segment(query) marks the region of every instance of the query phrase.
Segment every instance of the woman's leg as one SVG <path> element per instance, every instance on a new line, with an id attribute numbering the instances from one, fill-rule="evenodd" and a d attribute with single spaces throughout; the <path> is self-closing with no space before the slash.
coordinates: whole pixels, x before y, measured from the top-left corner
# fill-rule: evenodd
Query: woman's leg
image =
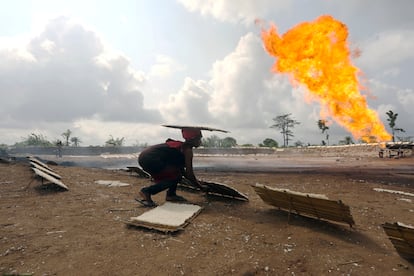
<path id="1" fill-rule="evenodd" d="M 164 190 L 168 189 L 167 194 L 167 195 L 170 193 L 174 193 L 171 195 L 175 195 L 175 193 L 177 186 L 178 181 L 176 180 L 162 180 L 150 186 L 142 188 L 141 191 L 145 194 L 154 195 Z"/>

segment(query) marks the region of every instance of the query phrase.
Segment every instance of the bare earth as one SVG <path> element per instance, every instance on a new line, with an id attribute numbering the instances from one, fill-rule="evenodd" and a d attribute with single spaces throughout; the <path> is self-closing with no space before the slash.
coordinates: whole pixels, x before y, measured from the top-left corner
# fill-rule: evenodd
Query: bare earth
<path id="1" fill-rule="evenodd" d="M 307 162 L 303 158 L 280 160 L 272 166 L 271 159 L 275 156 L 259 157 L 245 157 L 244 164 L 258 164 L 246 167 L 233 165 L 241 160 L 235 157 L 222 157 L 212 161 L 208 157 L 195 160 L 203 164 L 196 172 L 200 179 L 228 184 L 249 197 L 249 202 L 218 198 L 182 190 L 178 192 L 192 203 L 202 206 L 203 210 L 184 230 L 171 235 L 138 228 L 127 227 L 122 221 L 149 210 L 139 206 L 133 199 L 141 187 L 150 184 L 148 180 L 124 171 L 81 167 L 53 166 L 54 170 L 62 176 L 62 181 L 69 187 L 69 191 L 63 191 L 33 179 L 33 173 L 27 163 L 0 164 L 0 274 L 29 275 L 414 275 L 414 263 L 400 257 L 386 235 L 381 225 L 386 222 L 399 222 L 414 225 L 414 196 L 377 192 L 373 188 L 391 189 L 414 194 L 414 157 L 408 157 L 399 159 L 359 158 L 352 159 L 324 158 Z M 288 222 L 288 213 L 277 209 L 263 202 L 250 186 L 255 183 L 302 192 L 324 194 L 334 200 L 341 200 L 350 207 L 356 224 L 353 228 L 343 224 L 295 215 L 291 215 Z M 95 180 L 118 180 L 132 185 L 125 187 L 112 187 L 96 184 Z M 165 191 L 153 197 L 159 203 L 164 203 Z M 216 162 L 216 167 L 207 166 Z"/>

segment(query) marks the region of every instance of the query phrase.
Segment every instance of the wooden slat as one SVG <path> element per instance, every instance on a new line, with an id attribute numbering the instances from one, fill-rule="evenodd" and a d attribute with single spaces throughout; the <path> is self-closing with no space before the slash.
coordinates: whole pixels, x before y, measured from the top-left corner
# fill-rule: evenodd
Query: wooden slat
<path id="1" fill-rule="evenodd" d="M 397 222 L 392 224 L 390 223 L 386 223 L 382 225 L 385 232 L 393 245 L 399 254 L 403 257 L 409 259 L 414 259 L 414 228 L 409 226 L 404 225 Z"/>
<path id="2" fill-rule="evenodd" d="M 67 186 L 61 181 L 50 175 L 38 169 L 33 167 L 32 169 L 35 173 L 35 174 L 48 181 L 51 183 L 55 184 L 67 190 L 69 190 Z"/>
<path id="3" fill-rule="evenodd" d="M 249 201 L 248 196 L 244 194 L 232 187 L 226 184 L 222 183 L 203 181 L 201 181 L 201 183 L 204 187 L 205 189 L 203 191 L 210 195 L 228 198 L 240 200 L 245 201 Z M 179 183 L 178 183 L 180 187 L 188 189 L 195 191 L 201 191 L 201 189 L 193 184 L 189 180 L 184 177 L 183 177 Z"/>
<path id="4" fill-rule="evenodd" d="M 311 216 L 321 219 L 326 219 L 349 224 L 351 226 L 355 224 L 352 216 L 350 212 L 350 207 L 339 201 L 330 200 L 322 195 L 306 194 L 280 189 L 273 188 L 258 184 L 252 186 L 256 192 L 262 199 L 264 202 L 290 212 L 295 212 L 300 215 Z"/>
<path id="5" fill-rule="evenodd" d="M 62 177 L 53 171 L 50 170 L 32 161 L 30 161 L 30 164 L 31 166 L 36 168 L 58 179 L 61 179 Z"/>
<path id="6" fill-rule="evenodd" d="M 399 226 L 395 226 L 392 224 L 384 227 L 383 227 L 386 233 L 390 236 L 396 238 L 404 239 L 413 243 L 413 247 L 414 245 L 414 230 L 408 231 L 410 230 L 406 230 Z"/>
<path id="7" fill-rule="evenodd" d="M 227 185 L 223 183 L 207 182 L 203 181 L 203 183 L 207 188 L 207 193 L 212 195 L 226 197 L 240 200 L 247 201 L 249 200 L 247 196 L 234 188 Z"/>
<path id="8" fill-rule="evenodd" d="M 293 194 L 286 191 L 282 191 L 268 190 L 266 192 L 260 191 L 255 191 L 259 194 L 261 194 L 262 198 L 270 203 L 274 202 L 278 204 L 278 207 L 289 208 L 301 210 L 304 208 L 307 210 L 308 209 L 322 210 L 326 213 L 331 213 L 335 214 L 339 211 L 345 210 L 350 208 L 342 204 L 338 204 L 338 202 L 325 199 L 316 198 L 311 196 L 307 195 L 302 196 Z M 282 192 L 286 196 L 279 196 L 278 193 Z M 317 206 L 317 208 L 312 208 L 312 205 Z"/>
<path id="9" fill-rule="evenodd" d="M 29 159 L 29 160 L 49 170 L 54 172 L 54 170 L 52 169 L 44 163 L 36 158 L 31 156 L 27 158 Z"/>

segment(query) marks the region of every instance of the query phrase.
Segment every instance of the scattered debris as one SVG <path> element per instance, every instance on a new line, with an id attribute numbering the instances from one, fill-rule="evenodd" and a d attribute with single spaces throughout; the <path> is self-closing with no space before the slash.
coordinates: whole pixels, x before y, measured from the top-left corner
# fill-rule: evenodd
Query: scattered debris
<path id="1" fill-rule="evenodd" d="M 109 187 L 119 187 L 130 186 L 130 184 L 122 182 L 118 180 L 97 180 L 94 182 L 100 185 L 105 185 Z"/>
<path id="2" fill-rule="evenodd" d="M 49 235 L 54 234 L 59 234 L 67 232 L 64 230 L 60 230 L 58 231 L 50 231 L 45 234 Z"/>
<path id="3" fill-rule="evenodd" d="M 381 192 L 385 192 L 397 194 L 409 196 L 413 196 L 414 198 L 414 194 L 412 193 L 405 192 L 396 190 L 385 189 L 379 188 L 373 188 L 374 191 Z"/>
<path id="4" fill-rule="evenodd" d="M 409 202 L 407 203 L 412 203 L 412 200 L 411 199 L 403 198 L 398 198 L 397 200 L 402 201 Z"/>
<path id="5" fill-rule="evenodd" d="M 338 264 L 338 266 L 346 265 L 353 264 L 358 264 L 364 261 L 362 260 L 355 260 L 357 261 L 352 261 L 341 263 Z"/>
<path id="6" fill-rule="evenodd" d="M 115 208 L 111 208 L 107 210 L 109 211 L 107 212 L 119 212 L 128 211 L 132 211 L 135 209 L 129 209 Z"/>

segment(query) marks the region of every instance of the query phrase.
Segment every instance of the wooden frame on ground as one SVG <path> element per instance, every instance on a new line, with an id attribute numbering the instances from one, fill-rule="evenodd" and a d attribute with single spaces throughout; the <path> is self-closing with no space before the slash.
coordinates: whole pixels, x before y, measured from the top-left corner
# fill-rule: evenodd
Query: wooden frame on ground
<path id="1" fill-rule="evenodd" d="M 351 227 L 355 224 L 348 205 L 343 204 L 341 200 L 336 201 L 334 200 L 329 200 L 325 195 L 317 194 L 302 193 L 288 190 L 289 189 L 280 189 L 258 184 L 252 185 L 252 186 L 252 187 L 264 202 L 289 212 L 288 221 L 290 220 L 290 213 L 295 212 L 299 215 L 314 217 L 318 219 L 324 219 L 338 222 L 347 223 Z"/>

